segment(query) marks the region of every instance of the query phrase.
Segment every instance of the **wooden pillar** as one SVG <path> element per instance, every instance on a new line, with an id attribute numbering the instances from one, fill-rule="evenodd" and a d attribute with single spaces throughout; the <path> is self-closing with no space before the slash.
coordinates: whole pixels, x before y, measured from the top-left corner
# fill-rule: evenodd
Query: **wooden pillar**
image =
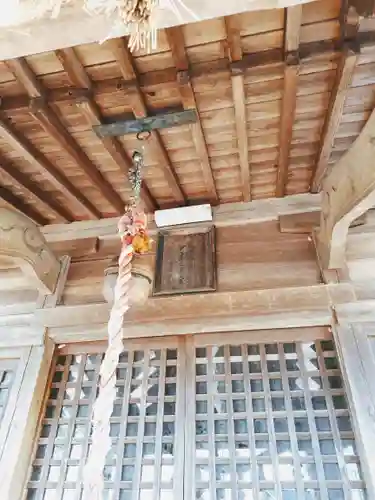
<path id="1" fill-rule="evenodd" d="M 22 498 L 25 483 L 29 469 L 31 455 L 33 450 L 35 434 L 47 384 L 54 347 L 54 343 L 48 337 L 43 345 L 31 347 L 30 354 L 27 361 L 14 412 L 0 460 L 0 499 L 5 500 L 18 500 Z"/>
<path id="2" fill-rule="evenodd" d="M 375 359 L 371 343 L 375 341 L 370 339 L 370 332 L 368 328 L 353 324 L 336 325 L 333 330 L 335 342 L 344 380 L 354 429 L 356 436 L 356 442 L 361 460 L 361 465 L 364 475 L 368 497 L 375 498 L 375 457 L 374 453 L 375 431 Z"/>

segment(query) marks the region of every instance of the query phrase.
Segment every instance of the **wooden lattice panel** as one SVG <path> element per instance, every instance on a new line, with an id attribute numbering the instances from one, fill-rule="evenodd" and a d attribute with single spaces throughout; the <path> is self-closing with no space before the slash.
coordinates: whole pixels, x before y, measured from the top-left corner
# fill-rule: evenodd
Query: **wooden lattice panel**
<path id="1" fill-rule="evenodd" d="M 104 473 L 105 479 L 105 489 L 103 500 L 145 500 L 151 499 L 170 500 L 181 497 L 180 490 L 182 486 L 181 468 L 178 462 L 178 447 L 183 445 L 183 441 L 177 444 L 177 420 L 183 424 L 183 417 L 178 409 L 181 399 L 179 392 L 181 384 L 178 351 L 174 346 L 170 348 L 128 350 L 121 355 L 117 370 L 118 381 L 116 399 L 111 419 L 112 448 L 107 457 Z M 58 357 L 37 445 L 29 483 L 27 500 L 77 500 L 81 498 L 83 467 L 91 444 L 90 419 L 93 402 L 95 398 L 101 358 L 101 354 L 86 355 L 70 355 Z"/>
<path id="2" fill-rule="evenodd" d="M 140 341 L 123 353 L 118 366 L 117 396 L 111 420 L 112 449 L 106 460 L 104 500 L 173 500 L 178 499 L 227 500 L 365 500 L 365 490 L 342 378 L 333 342 L 327 334 L 325 340 L 307 341 L 304 336 L 294 343 L 286 333 L 276 343 L 274 332 L 269 343 L 248 344 L 252 334 L 243 332 L 221 335 L 201 335 L 176 340 L 172 338 Z M 67 355 L 57 357 L 28 484 L 27 500 L 80 500 L 82 489 L 82 471 L 90 446 L 90 415 L 96 391 L 101 354 Z M 224 345 L 230 335 L 232 345 Z M 256 335 L 252 341 L 257 342 L 262 336 Z"/>
<path id="3" fill-rule="evenodd" d="M 358 456 L 337 358 L 332 340 L 306 343 L 276 343 L 252 345 L 227 345 L 196 347 L 191 354 L 195 367 L 194 386 L 190 387 L 191 397 L 195 398 L 195 420 L 188 433 L 188 440 L 194 439 L 191 448 L 187 498 L 196 498 L 202 500 L 301 500 L 337 500 L 352 499 L 363 500 L 365 496 Z"/>

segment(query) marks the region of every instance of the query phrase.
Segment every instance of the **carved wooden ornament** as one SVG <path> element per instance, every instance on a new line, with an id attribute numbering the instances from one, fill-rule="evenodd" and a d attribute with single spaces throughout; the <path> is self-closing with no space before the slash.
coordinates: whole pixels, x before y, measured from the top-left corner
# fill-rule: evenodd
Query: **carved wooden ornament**
<path id="1" fill-rule="evenodd" d="M 5 208 L 0 208 L 0 255 L 13 259 L 26 275 L 36 281 L 36 287 L 43 293 L 48 294 L 53 293 L 56 285 L 60 269 L 60 263 L 49 247 L 43 235 L 38 227 L 32 220 L 18 212 Z"/>

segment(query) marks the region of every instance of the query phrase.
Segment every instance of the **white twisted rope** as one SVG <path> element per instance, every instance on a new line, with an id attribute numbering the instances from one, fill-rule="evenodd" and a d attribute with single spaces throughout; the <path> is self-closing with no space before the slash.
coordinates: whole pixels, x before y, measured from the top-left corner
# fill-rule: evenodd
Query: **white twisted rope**
<path id="1" fill-rule="evenodd" d="M 100 370 L 100 376 L 99 393 L 93 407 L 92 423 L 93 427 L 92 442 L 90 453 L 83 474 L 84 481 L 83 500 L 102 500 L 102 495 L 104 484 L 103 471 L 107 454 L 111 448 L 110 427 L 110 419 L 116 394 L 116 371 L 119 357 L 123 350 L 122 333 L 123 318 L 129 308 L 129 291 L 131 275 L 131 263 L 133 255 L 133 245 L 123 245 L 119 260 L 119 272 L 114 293 L 114 300 L 108 325 L 108 346 L 104 356 Z"/>

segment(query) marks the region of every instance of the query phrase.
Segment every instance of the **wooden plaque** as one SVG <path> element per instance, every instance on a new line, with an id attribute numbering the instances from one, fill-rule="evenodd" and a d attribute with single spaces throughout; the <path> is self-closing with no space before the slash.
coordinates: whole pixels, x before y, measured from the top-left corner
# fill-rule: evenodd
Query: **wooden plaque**
<path id="1" fill-rule="evenodd" d="M 154 291 L 154 295 L 164 295 L 216 291 L 216 285 L 215 236 L 215 232 L 214 227 L 205 228 L 185 229 L 163 231 L 159 233 Z"/>

